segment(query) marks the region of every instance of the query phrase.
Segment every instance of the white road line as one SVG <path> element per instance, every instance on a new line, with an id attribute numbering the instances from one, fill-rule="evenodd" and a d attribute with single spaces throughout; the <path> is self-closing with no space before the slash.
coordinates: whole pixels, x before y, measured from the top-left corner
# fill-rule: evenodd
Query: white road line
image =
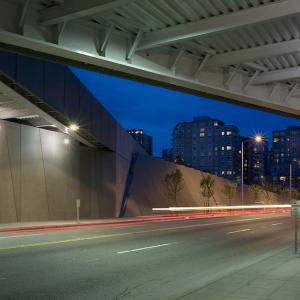
<path id="1" fill-rule="evenodd" d="M 275 226 L 283 224 L 284 223 L 273 223 L 272 226 Z"/>
<path id="2" fill-rule="evenodd" d="M 42 233 L 38 233 L 40 234 L 34 234 L 22 235 L 18 235 L 4 236 L 0 236 L 0 239 L 11 238 L 16 238 L 27 237 L 39 235 L 42 235 Z"/>
<path id="3" fill-rule="evenodd" d="M 227 232 L 227 234 L 233 234 L 241 232 L 250 231 L 252 230 L 248 228 L 249 229 L 244 229 L 230 232 Z"/>
<path id="4" fill-rule="evenodd" d="M 168 246 L 172 244 L 173 243 L 165 243 L 167 244 L 163 244 L 151 246 L 140 248 L 130 250 L 122 251 L 117 252 L 117 254 L 122 254 L 131 252 L 135 252 L 145 250 L 161 247 Z"/>

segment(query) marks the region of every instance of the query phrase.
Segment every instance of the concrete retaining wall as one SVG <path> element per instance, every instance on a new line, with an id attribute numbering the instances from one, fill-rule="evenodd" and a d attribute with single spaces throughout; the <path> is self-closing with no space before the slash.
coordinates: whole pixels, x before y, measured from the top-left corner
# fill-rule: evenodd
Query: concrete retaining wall
<path id="1" fill-rule="evenodd" d="M 135 165 L 134 175 L 127 206 L 127 216 L 144 215 L 152 214 L 152 207 L 163 207 L 176 206 L 176 204 L 166 197 L 165 191 L 161 182 L 166 173 L 177 168 L 182 171 L 184 180 L 184 189 L 179 193 L 177 206 L 204 206 L 206 198 L 202 196 L 200 188 L 200 181 L 206 173 L 201 172 L 197 170 L 183 166 L 153 158 L 144 156 L 140 156 Z M 278 203 L 280 200 L 277 195 L 273 193 L 269 193 L 267 197 L 264 193 L 260 193 L 256 201 L 249 186 L 245 186 L 244 189 L 245 204 L 254 204 L 255 202 L 259 202 L 267 204 Z M 216 176 L 212 176 L 215 181 L 214 196 L 218 204 L 229 205 L 228 200 L 222 191 L 226 180 Z M 238 191 L 230 203 L 233 205 L 241 204 L 240 190 Z M 214 200 L 211 198 L 211 205 L 215 204 Z"/>
<path id="2" fill-rule="evenodd" d="M 8 222 L 76 219 L 75 199 L 81 199 L 81 218 L 115 217 L 116 199 L 116 157 L 114 153 L 80 146 L 78 142 L 71 139 L 64 134 L 0 120 L 0 223 Z M 64 143 L 67 138 L 70 144 Z"/>

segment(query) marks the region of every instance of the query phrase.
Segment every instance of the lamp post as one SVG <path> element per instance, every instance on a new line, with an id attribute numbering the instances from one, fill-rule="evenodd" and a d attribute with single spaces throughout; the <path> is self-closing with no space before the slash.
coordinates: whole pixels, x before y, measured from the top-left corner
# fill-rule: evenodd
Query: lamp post
<path id="1" fill-rule="evenodd" d="M 244 204 L 244 141 L 242 141 L 241 150 L 241 201 L 243 206 Z M 263 142 L 264 141 L 264 137 L 260 134 L 257 134 L 252 138 L 255 143 L 259 144 Z"/>
<path id="2" fill-rule="evenodd" d="M 290 162 L 289 167 L 289 190 L 290 204 L 292 200 L 292 162 Z"/>

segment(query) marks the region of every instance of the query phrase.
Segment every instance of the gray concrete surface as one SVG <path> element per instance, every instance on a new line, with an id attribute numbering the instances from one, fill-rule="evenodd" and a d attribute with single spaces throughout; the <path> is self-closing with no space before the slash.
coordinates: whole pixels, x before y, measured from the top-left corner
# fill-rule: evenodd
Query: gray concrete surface
<path id="1" fill-rule="evenodd" d="M 269 214 L 248 216 L 230 217 L 207 220 L 180 221 L 147 225 L 136 225 L 49 232 L 38 231 L 19 235 L 0 235 L 0 299 L 165 299 L 231 299 L 235 300 L 256 299 L 299 299 L 300 291 L 298 283 L 300 272 L 299 258 L 293 254 L 292 239 L 292 218 L 287 214 Z"/>
<path id="2" fill-rule="evenodd" d="M 195 169 L 149 157 L 143 156 L 139 156 L 135 164 L 134 176 L 128 201 L 126 216 L 144 215 L 151 214 L 153 207 L 187 206 L 203 206 L 207 199 L 201 193 L 200 180 L 208 174 Z M 167 197 L 165 190 L 162 184 L 162 180 L 167 173 L 176 169 L 181 169 L 184 181 L 184 189 L 178 195 L 176 204 Z M 241 205 L 241 191 L 239 188 L 230 203 L 222 191 L 226 180 L 221 177 L 211 175 L 214 181 L 214 199 L 210 198 L 210 205 L 237 205 Z M 290 199 L 281 199 L 277 194 L 270 192 L 266 193 L 260 192 L 256 200 L 248 185 L 244 185 L 244 204 L 275 204 L 283 202 L 287 203 Z"/>
<path id="3" fill-rule="evenodd" d="M 116 189 L 116 155 L 111 152 L 79 146 L 78 142 L 64 134 L 1 120 L 0 121 L 0 223 L 34 221 L 57 220 L 68 220 L 76 218 L 76 199 L 81 199 L 81 218 L 115 217 L 117 197 Z M 67 137 L 70 144 L 64 144 Z"/>

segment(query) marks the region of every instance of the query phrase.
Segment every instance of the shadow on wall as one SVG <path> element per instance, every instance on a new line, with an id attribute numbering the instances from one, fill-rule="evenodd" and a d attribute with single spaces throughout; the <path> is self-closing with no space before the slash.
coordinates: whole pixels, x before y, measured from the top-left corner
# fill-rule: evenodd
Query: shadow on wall
<path id="1" fill-rule="evenodd" d="M 147 215 L 152 214 L 152 207 L 165 207 L 176 206 L 175 202 L 166 196 L 166 192 L 162 182 L 165 175 L 169 172 L 178 169 L 182 172 L 184 183 L 184 188 L 178 193 L 177 206 L 205 206 L 207 203 L 207 199 L 200 190 L 200 181 L 209 174 L 194 169 L 168 162 L 162 160 L 144 156 L 140 156 L 135 164 L 134 176 L 127 205 L 126 216 Z M 210 200 L 210 205 L 215 205 L 215 201 L 220 205 L 236 205 L 241 204 L 240 192 L 238 188 L 231 199 L 228 199 L 228 195 L 224 191 L 224 187 L 229 181 L 217 176 L 210 175 L 214 182 L 213 192 L 214 196 Z M 250 186 L 244 185 L 244 200 L 245 204 L 275 204 L 283 201 L 277 194 L 270 192 L 264 192 L 260 190 L 256 194 Z"/>

